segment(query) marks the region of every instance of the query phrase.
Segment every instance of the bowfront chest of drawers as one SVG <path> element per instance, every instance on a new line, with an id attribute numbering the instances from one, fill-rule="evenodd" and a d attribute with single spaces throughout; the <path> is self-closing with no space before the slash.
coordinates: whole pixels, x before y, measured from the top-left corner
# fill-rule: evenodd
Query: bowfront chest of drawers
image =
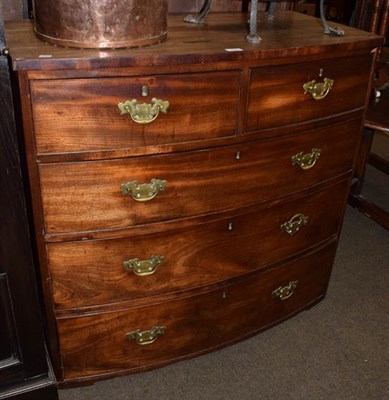
<path id="1" fill-rule="evenodd" d="M 326 294 L 347 198 L 355 154 L 358 147 L 375 50 L 381 41 L 378 37 L 346 27 L 345 37 L 325 37 L 314 18 L 288 12 L 269 22 L 260 17 L 261 44 L 247 45 L 244 19 L 239 15 L 212 15 L 205 26 L 186 25 L 180 16 L 170 18 L 168 41 L 143 49 L 101 51 L 64 49 L 45 44 L 34 37 L 29 21 L 7 24 L 7 38 L 20 92 L 28 174 L 51 352 L 58 379 L 64 384 L 75 384 L 148 369 L 214 350 L 255 334 L 319 302 Z"/>

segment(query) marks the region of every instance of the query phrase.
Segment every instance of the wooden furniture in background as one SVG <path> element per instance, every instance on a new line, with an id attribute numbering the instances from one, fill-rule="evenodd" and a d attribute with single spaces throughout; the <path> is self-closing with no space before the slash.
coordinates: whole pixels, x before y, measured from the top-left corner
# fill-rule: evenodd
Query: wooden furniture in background
<path id="1" fill-rule="evenodd" d="M 203 5 L 205 0 L 168 0 L 168 9 L 170 13 L 183 13 L 183 14 L 199 12 Z M 212 5 L 211 12 L 242 12 L 242 0 L 214 0 Z"/>
<path id="2" fill-rule="evenodd" d="M 382 43 L 380 38 L 345 26 L 346 36 L 334 39 L 323 34 L 315 19 L 298 13 L 283 13 L 273 21 L 261 21 L 262 44 L 252 46 L 246 42 L 246 17 L 238 14 L 210 15 L 205 26 L 184 24 L 181 16 L 170 16 L 168 41 L 148 48 L 108 51 L 80 50 L 52 47 L 34 37 L 29 21 L 7 24 L 7 35 L 14 69 L 18 77 L 36 237 L 49 329 L 50 347 L 56 373 L 62 385 L 74 385 L 152 368 L 214 350 L 246 338 L 283 321 L 325 298 L 348 194 L 375 53 L 371 51 Z"/>
<path id="3" fill-rule="evenodd" d="M 385 42 L 388 43 L 389 25 L 389 0 L 358 0 L 356 7 L 353 25 L 359 29 L 367 30 L 367 31 L 376 33 L 380 35 L 385 37 Z"/>
<path id="4" fill-rule="evenodd" d="M 212 5 L 210 11 L 211 13 L 218 12 L 248 12 L 250 3 L 250 0 L 213 0 Z M 168 4 L 169 6 L 169 12 L 174 13 L 179 13 L 198 12 L 201 8 L 204 3 L 204 0 L 169 0 Z M 296 0 L 289 0 L 285 1 L 277 1 L 277 10 L 284 11 L 292 9 L 294 3 L 296 3 Z M 265 1 L 259 2 L 258 10 L 263 11 L 267 9 L 269 2 Z"/>
<path id="5" fill-rule="evenodd" d="M 316 1 L 312 1 L 308 2 L 309 1 L 300 0 L 302 1 L 296 1 L 293 8 L 294 11 L 300 12 L 307 15 L 314 16 L 318 16 L 318 4 Z"/>
<path id="6" fill-rule="evenodd" d="M 58 398 L 55 380 L 47 355 L 43 336 L 42 319 L 38 298 L 31 243 L 30 239 L 19 155 L 19 148 L 14 115 L 12 93 L 7 55 L 8 51 L 4 40 L 3 25 L 0 16 L 0 176 L 2 192 L 0 199 L 0 399 L 29 400 L 54 400 Z"/>
<path id="7" fill-rule="evenodd" d="M 349 201 L 350 204 L 375 221 L 387 229 L 389 229 L 389 210 L 375 204 L 374 199 L 367 199 L 362 193 L 365 174 L 367 164 L 369 163 L 381 171 L 387 174 L 389 173 L 389 162 L 387 154 L 379 155 L 372 151 L 372 144 L 376 133 L 379 132 L 384 139 L 389 140 L 389 53 L 388 49 L 389 19 L 389 0 L 360 0 L 356 10 L 356 19 L 352 22 L 356 27 L 384 36 L 384 46 L 379 49 L 375 67 L 375 71 L 371 97 L 367 111 L 364 124 L 365 128 L 358 155 L 358 159 L 354 175 L 354 181 Z"/>
<path id="8" fill-rule="evenodd" d="M 356 0 L 326 0 L 324 3 L 326 18 L 329 20 L 345 24 L 349 24 L 354 10 L 355 8 Z M 319 16 L 319 11 L 317 10 L 316 16 Z M 316 4 L 320 0 L 315 0 Z"/>
<path id="9" fill-rule="evenodd" d="M 376 98 L 372 96 L 365 118 L 364 129 L 364 133 L 358 155 L 358 162 L 356 167 L 352 189 L 349 200 L 350 204 L 364 214 L 385 228 L 389 230 L 389 210 L 384 206 L 380 206 L 371 198 L 367 198 L 362 193 L 367 164 L 371 165 L 387 175 L 389 175 L 389 163 L 386 153 L 382 155 L 372 152 L 372 145 L 375 135 L 379 134 L 384 140 L 389 141 L 389 88 L 381 91 L 380 97 Z"/>

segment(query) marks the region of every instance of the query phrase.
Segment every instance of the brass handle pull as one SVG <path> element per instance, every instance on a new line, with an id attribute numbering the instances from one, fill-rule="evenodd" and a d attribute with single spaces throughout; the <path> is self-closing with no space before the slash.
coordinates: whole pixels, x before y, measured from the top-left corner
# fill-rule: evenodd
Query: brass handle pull
<path id="1" fill-rule="evenodd" d="M 120 115 L 129 114 L 131 118 L 135 123 L 142 124 L 148 124 L 154 121 L 158 116 L 160 112 L 166 113 L 169 106 L 169 102 L 154 98 L 151 99 L 152 104 L 148 104 L 144 103 L 138 104 L 136 99 L 131 99 L 117 105 L 120 111 Z"/>
<path id="2" fill-rule="evenodd" d="M 334 81 L 333 79 L 326 78 L 325 77 L 323 82 L 317 83 L 316 80 L 313 80 L 304 84 L 303 86 L 304 92 L 304 94 L 310 93 L 313 99 L 317 100 L 321 100 L 325 98 L 333 87 Z"/>
<path id="3" fill-rule="evenodd" d="M 159 266 L 165 262 L 165 257 L 161 256 L 152 256 L 147 260 L 139 260 L 139 258 L 130 259 L 123 262 L 123 266 L 124 270 L 128 271 L 132 271 L 135 275 L 140 276 L 148 276 L 154 274 Z"/>
<path id="4" fill-rule="evenodd" d="M 321 154 L 321 149 L 312 148 L 311 152 L 307 153 L 301 152 L 293 156 L 292 155 L 291 161 L 292 159 L 292 165 L 299 165 L 301 169 L 306 170 L 311 169 L 319 158 Z"/>
<path id="5" fill-rule="evenodd" d="M 156 197 L 159 191 L 164 191 L 167 185 L 167 180 L 155 179 L 151 179 L 150 183 L 145 183 L 141 184 L 136 180 L 125 183 L 120 186 L 121 193 L 125 195 L 129 195 L 135 200 L 141 202 L 149 201 Z"/>
<path id="6" fill-rule="evenodd" d="M 302 226 L 307 224 L 308 220 L 308 217 L 303 214 L 300 213 L 295 215 L 288 221 L 282 224 L 281 225 L 281 231 L 286 233 L 292 236 L 296 234 L 301 228 Z"/>
<path id="7" fill-rule="evenodd" d="M 157 340 L 159 335 L 161 335 L 165 334 L 166 328 L 165 326 L 154 326 L 151 330 L 145 331 L 137 330 L 126 334 L 128 340 L 133 340 L 139 345 L 147 345 L 151 344 Z"/>
<path id="8" fill-rule="evenodd" d="M 272 296 L 273 298 L 277 298 L 283 301 L 289 298 L 293 295 L 296 288 L 298 284 L 298 281 L 292 281 L 286 286 L 281 286 L 272 292 Z"/>

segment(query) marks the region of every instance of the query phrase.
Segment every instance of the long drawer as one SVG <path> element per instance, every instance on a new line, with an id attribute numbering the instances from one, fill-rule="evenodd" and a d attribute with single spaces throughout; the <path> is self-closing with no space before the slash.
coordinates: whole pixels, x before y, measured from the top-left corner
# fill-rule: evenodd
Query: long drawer
<path id="1" fill-rule="evenodd" d="M 372 60 L 372 56 L 345 57 L 340 59 L 273 67 L 253 69 L 251 73 L 246 125 L 245 129 L 247 133 L 311 121 L 360 108 L 365 104 Z"/>
<path id="2" fill-rule="evenodd" d="M 145 307 L 128 309 L 100 314 L 58 319 L 58 325 L 65 379 L 84 377 L 155 366 L 198 354 L 246 337 L 296 312 L 323 296 L 326 292 L 336 245 L 332 245 L 298 260 L 261 273 L 255 277 L 227 285 L 223 288 L 201 294 L 170 301 L 157 303 Z"/>
<path id="3" fill-rule="evenodd" d="M 351 170 L 354 153 L 349 149 L 354 149 L 359 137 L 360 123 L 360 119 L 296 135 L 272 140 L 200 151 L 102 161 L 50 164 L 39 164 L 45 232 L 49 234 L 114 229 L 211 213 L 243 206 L 274 198 L 315 185 Z"/>
<path id="4" fill-rule="evenodd" d="M 258 210 L 240 215 L 181 229 L 103 240 L 95 240 L 53 244 L 48 244 L 47 249 L 55 304 L 58 309 L 82 307 L 105 304 L 192 288 L 234 277 L 291 256 L 329 238 L 337 233 L 342 216 L 348 188 L 348 180 L 310 195 L 274 205 L 266 205 Z"/>
<path id="5" fill-rule="evenodd" d="M 235 71 L 204 73 L 148 76 L 139 77 L 88 79 L 39 80 L 31 82 L 31 93 L 37 154 L 92 151 L 191 142 L 235 136 L 237 129 L 241 72 Z M 134 121 L 129 113 L 121 115 L 118 104 L 132 102 Z M 157 113 L 159 106 L 152 98 L 169 103 L 168 107 Z"/>

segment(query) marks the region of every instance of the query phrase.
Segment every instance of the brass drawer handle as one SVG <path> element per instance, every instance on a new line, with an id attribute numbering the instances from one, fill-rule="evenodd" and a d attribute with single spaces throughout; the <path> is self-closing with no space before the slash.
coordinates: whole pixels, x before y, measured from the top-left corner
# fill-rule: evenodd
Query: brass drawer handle
<path id="1" fill-rule="evenodd" d="M 333 87 L 334 81 L 333 79 L 325 78 L 324 77 L 324 81 L 320 83 L 317 83 L 316 80 L 313 80 L 304 84 L 303 86 L 304 92 L 304 94 L 310 93 L 313 99 L 317 100 L 321 100 L 325 98 Z"/>
<path id="2" fill-rule="evenodd" d="M 128 340 L 135 340 L 135 342 L 139 345 L 147 345 L 151 344 L 156 341 L 159 335 L 161 335 L 165 334 L 166 328 L 165 326 L 154 326 L 151 330 L 145 331 L 137 330 L 126 334 Z"/>
<path id="3" fill-rule="evenodd" d="M 124 270 L 128 271 L 132 271 L 135 275 L 140 276 L 148 276 L 154 274 L 159 266 L 165 262 L 165 257 L 161 256 L 152 256 L 147 260 L 139 260 L 139 258 L 130 259 L 123 262 L 123 266 Z"/>
<path id="4" fill-rule="evenodd" d="M 288 285 L 283 287 L 281 286 L 272 292 L 272 296 L 273 298 L 277 298 L 283 301 L 289 298 L 293 295 L 296 288 L 298 284 L 298 281 L 290 281 Z"/>
<path id="5" fill-rule="evenodd" d="M 290 220 L 286 222 L 281 224 L 281 231 L 286 233 L 292 236 L 296 234 L 301 228 L 302 226 L 307 224 L 308 220 L 308 217 L 303 214 L 300 213 L 293 216 Z"/>
<path id="6" fill-rule="evenodd" d="M 306 170 L 307 170 L 313 167 L 319 158 L 321 154 L 321 149 L 312 148 L 311 152 L 307 153 L 301 152 L 293 156 L 292 155 L 291 161 L 292 159 L 292 165 L 299 165 L 301 169 Z"/>
<path id="7" fill-rule="evenodd" d="M 120 187 L 121 193 L 125 195 L 129 195 L 135 200 L 141 202 L 149 201 L 156 197 L 159 191 L 164 191 L 167 185 L 167 180 L 156 179 L 152 178 L 150 183 L 145 183 L 141 184 L 136 180 L 130 181 L 121 185 Z"/>
<path id="8" fill-rule="evenodd" d="M 144 103 L 138 104 L 136 99 L 131 99 L 117 105 L 120 110 L 120 115 L 129 114 L 131 118 L 135 123 L 142 124 L 148 124 L 154 121 L 158 116 L 160 112 L 166 113 L 169 106 L 169 102 L 154 98 L 151 99 L 152 104 L 148 104 Z"/>

